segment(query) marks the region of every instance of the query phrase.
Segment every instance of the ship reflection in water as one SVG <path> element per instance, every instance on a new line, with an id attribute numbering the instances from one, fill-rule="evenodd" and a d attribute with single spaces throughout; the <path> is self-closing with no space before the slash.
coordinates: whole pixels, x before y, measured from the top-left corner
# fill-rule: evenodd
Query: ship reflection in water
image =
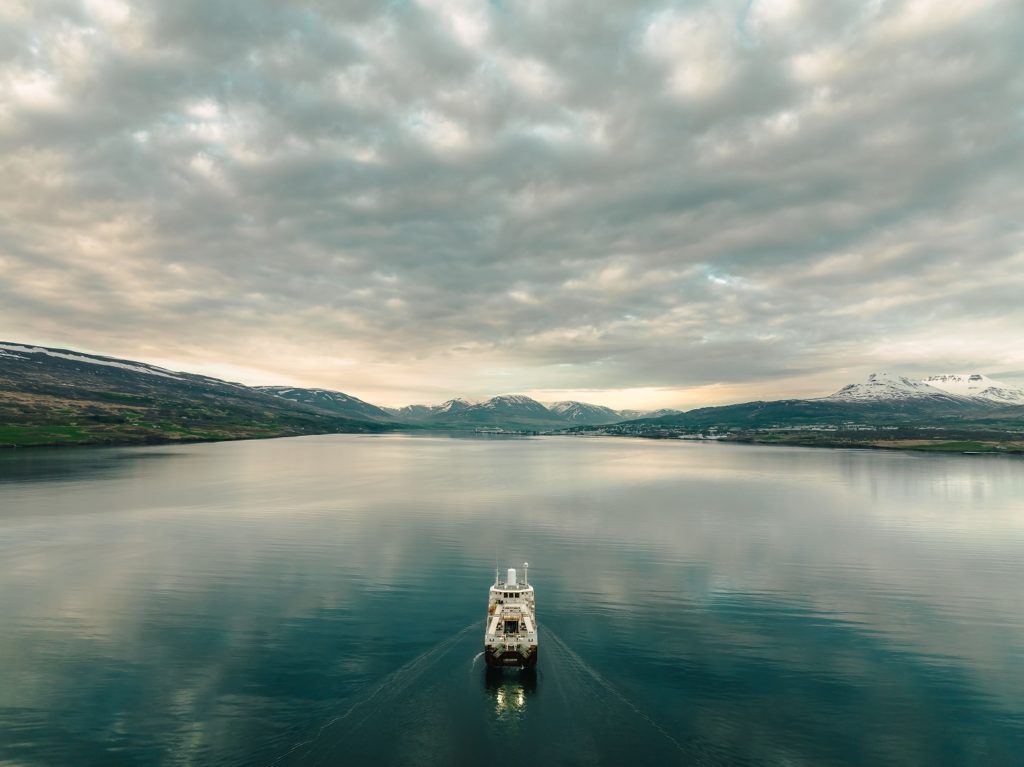
<path id="1" fill-rule="evenodd" d="M 501 721 L 517 721 L 524 716 L 528 700 L 536 691 L 536 676 L 532 674 L 513 674 L 500 669 L 492 671 L 485 672 L 486 691 L 489 698 L 493 701 L 496 718 Z"/>

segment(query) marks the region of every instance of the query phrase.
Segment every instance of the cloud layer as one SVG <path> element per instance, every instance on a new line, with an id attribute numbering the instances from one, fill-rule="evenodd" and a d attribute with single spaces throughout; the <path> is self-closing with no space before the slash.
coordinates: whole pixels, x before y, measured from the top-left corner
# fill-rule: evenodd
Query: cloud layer
<path id="1" fill-rule="evenodd" d="M 527 390 L 555 400 L 567 391 L 623 407 L 630 391 L 647 404 L 684 406 L 725 399 L 821 393 L 873 368 L 919 373 L 966 369 L 1024 382 L 1024 238 L 1019 216 L 1024 207 L 1024 7 L 1012 0 L 803 3 L 787 0 L 700 4 L 438 0 L 387 3 L 161 2 L 25 2 L 0 8 L 0 333 L 10 340 L 60 344 L 259 382 L 328 385 L 386 404 Z"/>

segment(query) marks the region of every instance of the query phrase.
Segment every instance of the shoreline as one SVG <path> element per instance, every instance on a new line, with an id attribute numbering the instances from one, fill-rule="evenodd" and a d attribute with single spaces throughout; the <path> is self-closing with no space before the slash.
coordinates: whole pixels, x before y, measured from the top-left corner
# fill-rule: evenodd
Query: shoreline
<path id="1" fill-rule="evenodd" d="M 995 455 L 1024 456 L 1024 441 L 1010 440 L 937 438 L 928 440 L 900 439 L 896 440 L 834 441 L 794 438 L 783 440 L 761 439 L 741 436 L 712 439 L 690 439 L 664 435 L 539 432 L 528 436 L 596 437 L 622 439 L 637 439 L 693 443 L 751 445 L 766 447 L 796 447 L 826 449 L 849 449 L 991 456 Z M 374 430 L 331 431 L 305 433 L 240 435 L 219 437 L 205 436 L 163 437 L 151 434 L 132 439 L 112 439 L 32 441 L 21 443 L 0 442 L 0 451 L 40 448 L 138 447 L 198 444 L 321 436 L 340 434 L 439 434 L 476 435 L 476 430 L 395 428 L 385 428 Z M 509 432 L 507 436 L 522 436 Z"/>
<path id="2" fill-rule="evenodd" d="M 1024 441 L 1014 440 L 1003 441 L 987 439 L 959 439 L 951 438 L 926 440 L 900 439 L 889 442 L 879 440 L 858 442 L 854 441 L 827 441 L 795 438 L 788 440 L 767 440 L 752 438 L 688 439 L 668 436 L 623 435 L 600 435 L 644 439 L 702 443 L 738 444 L 771 447 L 783 446 L 828 449 L 850 449 L 913 452 L 970 455 L 1024 455 Z"/>

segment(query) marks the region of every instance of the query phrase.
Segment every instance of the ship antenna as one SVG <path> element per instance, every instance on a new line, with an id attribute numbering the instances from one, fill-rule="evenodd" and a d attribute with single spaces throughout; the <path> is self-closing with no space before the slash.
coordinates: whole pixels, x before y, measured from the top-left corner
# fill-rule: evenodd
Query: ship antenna
<path id="1" fill-rule="evenodd" d="M 528 585 L 528 566 L 529 568 L 528 562 L 524 562 L 524 585 Z"/>

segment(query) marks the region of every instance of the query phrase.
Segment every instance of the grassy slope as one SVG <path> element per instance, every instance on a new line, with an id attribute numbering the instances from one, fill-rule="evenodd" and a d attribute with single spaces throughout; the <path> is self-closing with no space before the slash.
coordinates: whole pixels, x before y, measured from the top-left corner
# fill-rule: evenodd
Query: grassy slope
<path id="1" fill-rule="evenodd" d="M 997 407 L 991 408 L 934 406 L 911 403 L 840 403 L 792 400 L 773 402 L 756 402 L 694 410 L 686 413 L 655 419 L 644 419 L 607 427 L 583 427 L 572 431 L 609 433 L 652 438 L 672 438 L 699 433 L 723 436 L 730 441 L 822 447 L 854 447 L 923 450 L 938 452 L 1021 452 L 1024 448 L 1024 407 Z"/>
<path id="2" fill-rule="evenodd" d="M 183 376 L 177 380 L 96 365 L 71 362 L 35 355 L 28 361 L 0 357 L 0 445 L 12 446 L 149 443 L 257 438 L 340 432 L 380 431 L 388 427 L 379 424 L 347 418 L 296 403 L 291 403 L 255 390 L 197 376 Z"/>

